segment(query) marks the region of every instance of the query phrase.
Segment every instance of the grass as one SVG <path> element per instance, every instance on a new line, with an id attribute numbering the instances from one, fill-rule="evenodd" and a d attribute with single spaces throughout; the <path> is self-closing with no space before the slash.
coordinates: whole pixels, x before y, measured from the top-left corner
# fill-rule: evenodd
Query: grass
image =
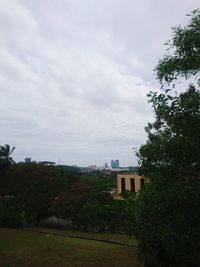
<path id="1" fill-rule="evenodd" d="M 75 235 L 94 238 L 105 240 L 110 240 L 114 241 L 127 243 L 132 244 L 137 244 L 137 240 L 134 238 L 129 238 L 129 236 L 124 234 L 118 234 L 102 233 L 89 231 L 81 230 L 64 230 L 48 228 L 39 227 L 37 228 L 38 230 L 47 231 L 61 233 Z"/>
<path id="2" fill-rule="evenodd" d="M 18 229 L 6 229 L 0 228 L 0 267 L 130 267 L 138 267 L 137 258 L 137 249 L 133 247 L 128 247 L 117 245 L 93 241 L 66 237 L 47 234 L 34 233 Z"/>

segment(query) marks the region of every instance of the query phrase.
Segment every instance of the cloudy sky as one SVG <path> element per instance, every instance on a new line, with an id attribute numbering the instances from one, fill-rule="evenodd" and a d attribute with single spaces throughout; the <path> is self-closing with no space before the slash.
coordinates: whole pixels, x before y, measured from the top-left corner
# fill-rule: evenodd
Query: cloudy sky
<path id="1" fill-rule="evenodd" d="M 159 58 L 163 56 L 165 49 L 163 43 L 170 38 L 172 25 L 185 24 L 188 18 L 183 15 L 198 7 L 199 0 L 142 0 L 136 1 L 130 0 L 0 0 L 0 144 L 9 144 L 17 147 L 12 157 L 17 161 L 22 160 L 26 157 L 31 157 L 35 160 L 50 160 L 64 164 L 86 166 L 92 164 L 102 165 L 112 159 L 119 159 L 122 166 L 136 165 L 137 161 L 132 150 L 133 146 L 138 147 L 147 140 L 144 130 L 145 124 L 153 119 L 152 111 L 147 102 L 146 95 L 149 90 L 158 90 L 159 85 L 155 80 L 153 69 Z"/>

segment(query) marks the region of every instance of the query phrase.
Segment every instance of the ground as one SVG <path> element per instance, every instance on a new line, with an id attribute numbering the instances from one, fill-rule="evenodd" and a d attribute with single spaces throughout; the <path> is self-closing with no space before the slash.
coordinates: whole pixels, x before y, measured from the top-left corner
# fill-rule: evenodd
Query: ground
<path id="1" fill-rule="evenodd" d="M 84 240 L 48 234 L 35 233 L 18 229 L 6 229 L 0 228 L 0 267 L 130 267 L 138 267 L 139 265 L 137 261 L 137 248 L 98 242 L 96 241 Z"/>
<path id="2" fill-rule="evenodd" d="M 103 233 L 91 231 L 81 230 L 65 230 L 57 229 L 42 227 L 33 228 L 33 229 L 34 230 L 54 232 L 66 234 L 81 236 L 86 237 L 99 239 L 104 240 L 108 240 L 125 243 L 132 244 L 137 244 L 137 240 L 133 238 L 129 238 L 129 236 L 124 234 L 117 234 Z M 31 230 L 32 228 L 28 228 Z"/>

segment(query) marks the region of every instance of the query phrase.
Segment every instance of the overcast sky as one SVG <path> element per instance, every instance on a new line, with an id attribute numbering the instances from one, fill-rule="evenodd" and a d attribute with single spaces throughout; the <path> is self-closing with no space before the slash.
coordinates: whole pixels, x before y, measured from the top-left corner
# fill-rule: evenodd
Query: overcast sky
<path id="1" fill-rule="evenodd" d="M 154 120 L 151 107 L 147 102 L 146 94 L 151 90 L 159 90 L 159 85 L 155 80 L 153 69 L 159 58 L 164 55 L 165 48 L 163 43 L 171 37 L 171 26 L 179 24 L 185 24 L 188 19 L 185 14 L 198 7 L 199 0 L 170 0 L 166 1 L 158 0 L 71 0 L 0 0 L 0 145 L 9 144 L 16 147 L 13 157 L 17 162 L 29 156 L 35 160 L 50 160 L 64 164 L 84 166 L 95 164 L 100 166 L 112 159 L 119 159 L 122 166 L 137 165 L 137 160 L 132 150 L 133 146 L 138 147 L 145 142 L 146 138 L 144 128 L 147 122 Z"/>

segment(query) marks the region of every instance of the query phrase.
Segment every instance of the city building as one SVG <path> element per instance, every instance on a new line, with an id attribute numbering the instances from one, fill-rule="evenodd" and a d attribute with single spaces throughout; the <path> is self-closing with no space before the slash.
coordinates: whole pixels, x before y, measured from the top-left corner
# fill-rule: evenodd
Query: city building
<path id="1" fill-rule="evenodd" d="M 119 168 L 119 160 L 111 160 L 111 168 Z"/>
<path id="2" fill-rule="evenodd" d="M 147 181 L 147 178 L 134 173 L 125 173 L 123 174 L 117 174 L 117 194 L 118 198 L 122 198 L 121 195 L 122 193 L 126 191 L 137 192 L 142 188 Z"/>
<path id="3" fill-rule="evenodd" d="M 113 160 L 111 160 L 111 168 L 115 168 L 115 161 Z"/>
<path id="4" fill-rule="evenodd" d="M 97 170 L 97 166 L 95 165 L 89 165 L 88 168 L 90 171 L 96 171 Z"/>
<path id="5" fill-rule="evenodd" d="M 119 160 L 115 160 L 115 168 L 119 168 Z"/>

